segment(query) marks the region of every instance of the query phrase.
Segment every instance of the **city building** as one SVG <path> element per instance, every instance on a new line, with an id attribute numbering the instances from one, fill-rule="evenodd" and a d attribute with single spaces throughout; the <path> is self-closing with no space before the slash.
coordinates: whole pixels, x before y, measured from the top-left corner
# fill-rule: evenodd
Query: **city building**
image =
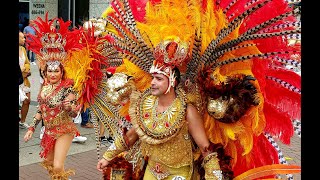
<path id="1" fill-rule="evenodd" d="M 82 1 L 76 0 L 19 0 L 19 26 L 23 26 L 27 24 L 26 20 L 33 20 L 39 16 L 44 18 L 46 12 L 48 12 L 49 19 L 56 17 L 62 18 L 64 21 L 68 20 L 72 20 L 72 26 L 74 27 L 78 25 L 82 25 L 82 22 L 91 18 L 96 17 L 100 17 L 103 11 L 107 8 L 109 4 L 109 0 L 80 0 Z"/>

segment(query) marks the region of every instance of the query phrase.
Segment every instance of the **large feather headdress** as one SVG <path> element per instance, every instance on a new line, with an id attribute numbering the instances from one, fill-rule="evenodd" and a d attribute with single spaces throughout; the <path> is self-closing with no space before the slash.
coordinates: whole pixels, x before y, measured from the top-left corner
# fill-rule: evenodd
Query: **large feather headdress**
<path id="1" fill-rule="evenodd" d="M 52 68 L 57 67 L 60 63 L 64 64 L 67 56 L 69 52 L 78 49 L 82 48 L 82 46 L 79 42 L 81 37 L 81 32 L 80 34 L 78 29 L 70 30 L 71 21 L 64 22 L 62 19 L 54 18 L 50 20 L 48 18 L 48 13 L 46 13 L 44 21 L 40 16 L 34 20 L 34 24 L 33 28 L 36 30 L 36 35 L 27 35 L 27 47 L 37 55 L 37 59 L 41 66 L 48 65 L 48 68 Z M 54 26 L 55 21 L 59 21 L 60 25 L 60 29 L 56 29 Z"/>

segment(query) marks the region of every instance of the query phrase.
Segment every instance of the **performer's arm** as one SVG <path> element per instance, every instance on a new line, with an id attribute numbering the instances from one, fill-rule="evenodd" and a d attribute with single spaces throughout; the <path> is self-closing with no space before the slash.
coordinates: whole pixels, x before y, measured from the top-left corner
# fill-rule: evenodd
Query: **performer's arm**
<path id="1" fill-rule="evenodd" d="M 31 123 L 29 128 L 24 137 L 24 139 L 26 142 L 31 139 L 31 138 L 36 127 L 41 120 L 42 119 L 42 115 L 40 110 L 38 110 L 33 119 L 32 123 Z"/>
<path id="2" fill-rule="evenodd" d="M 27 129 L 30 130 L 33 132 L 34 132 L 37 126 L 41 120 L 42 119 L 42 115 L 40 110 L 38 108 L 37 112 L 34 117 L 32 123 L 31 123 L 29 128 Z"/>
<path id="3" fill-rule="evenodd" d="M 204 170 L 204 175 L 205 179 L 210 179 L 217 180 L 221 178 L 222 174 L 219 162 L 218 154 L 217 149 L 213 148 L 214 145 L 209 141 L 206 135 L 204 127 L 202 118 L 197 110 L 193 105 L 189 104 L 188 103 L 187 110 L 187 118 L 189 130 L 189 132 L 198 146 L 202 154 L 202 162 L 201 164 Z"/>
<path id="4" fill-rule="evenodd" d="M 138 138 L 138 136 L 135 131 L 134 128 L 131 128 L 130 130 L 125 133 L 121 138 L 121 136 L 116 138 L 114 142 L 116 148 L 114 149 L 109 149 L 104 153 L 103 158 L 107 160 L 108 161 L 112 160 L 115 157 L 119 154 L 129 149 L 131 145 L 133 145 Z"/>
<path id="5" fill-rule="evenodd" d="M 188 124 L 189 132 L 193 138 L 195 142 L 198 146 L 203 156 L 205 156 L 209 154 L 208 150 L 207 150 L 210 144 L 210 143 L 205 133 L 205 131 L 202 118 L 197 110 L 193 105 L 189 104 L 188 103 L 187 110 L 187 120 Z"/>
<path id="6" fill-rule="evenodd" d="M 106 151 L 105 152 L 102 159 L 98 162 L 97 167 L 98 170 L 101 171 L 109 164 L 109 162 L 119 154 L 127 150 L 138 140 L 138 136 L 136 133 L 134 128 L 131 128 L 130 130 L 125 133 L 122 137 L 119 137 L 115 138 L 114 145 L 115 143 L 115 148 L 110 148 Z"/>
<path id="7" fill-rule="evenodd" d="M 76 99 L 76 94 L 72 89 L 71 87 L 66 90 L 67 91 L 66 96 L 63 100 L 63 104 L 64 108 L 69 114 L 71 117 L 75 118 L 78 114 L 79 110 L 80 112 L 81 106 L 82 105 L 78 105 Z"/>

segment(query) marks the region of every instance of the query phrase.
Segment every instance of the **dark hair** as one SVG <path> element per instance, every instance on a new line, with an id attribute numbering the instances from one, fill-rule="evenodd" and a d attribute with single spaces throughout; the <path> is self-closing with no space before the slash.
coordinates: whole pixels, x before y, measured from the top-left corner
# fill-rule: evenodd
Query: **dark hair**
<path id="1" fill-rule="evenodd" d="M 41 70 L 41 68 L 39 68 L 39 73 L 41 78 L 44 79 L 44 78 L 45 74 L 44 76 L 44 71 Z"/>
<path id="2" fill-rule="evenodd" d="M 172 70 L 174 74 L 174 75 L 176 78 L 175 79 L 177 83 L 175 86 L 175 88 L 178 86 L 181 80 L 180 70 L 176 67 L 175 66 Z"/>

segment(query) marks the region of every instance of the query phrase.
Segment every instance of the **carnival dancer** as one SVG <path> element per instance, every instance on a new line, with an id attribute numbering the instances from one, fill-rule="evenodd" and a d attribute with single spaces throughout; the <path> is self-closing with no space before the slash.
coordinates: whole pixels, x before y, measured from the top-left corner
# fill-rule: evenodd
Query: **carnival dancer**
<path id="1" fill-rule="evenodd" d="M 222 146 L 210 144 L 204 130 L 203 122 L 199 113 L 193 105 L 188 103 L 184 90 L 178 86 L 180 81 L 180 72 L 178 68 L 180 64 L 189 58 L 188 51 L 184 51 L 185 53 L 181 55 L 182 49 L 187 48 L 186 44 L 183 42 L 172 41 L 168 40 L 161 44 L 155 49 L 156 53 L 165 53 L 165 56 L 158 56 L 150 71 L 152 75 L 151 87 L 143 93 L 135 92 L 131 95 L 129 114 L 134 127 L 125 134 L 123 139 L 119 138 L 115 140 L 116 149 L 112 151 L 106 151 L 97 165 L 98 170 L 102 171 L 114 157 L 121 152 L 128 149 L 139 138 L 141 141 L 141 151 L 143 156 L 149 160 L 144 175 L 144 179 L 173 179 L 178 178 L 191 179 L 193 175 L 193 162 L 194 164 L 193 145 L 194 141 L 199 148 L 203 157 L 205 157 L 205 169 L 211 167 L 211 172 L 207 171 L 206 177 L 216 179 L 222 174 L 219 163 L 225 168 L 223 172 L 231 172 L 231 167 L 227 165 L 229 161 L 217 160 L 218 152 L 223 152 L 223 150 Z M 222 158 L 224 153 L 218 155 Z M 232 177 L 232 173 L 226 175 Z M 225 155 L 224 159 L 229 160 Z M 169 49 L 167 53 L 165 49 Z M 230 167 L 229 171 L 226 167 Z M 163 58 L 168 56 L 168 59 Z"/>
<path id="2" fill-rule="evenodd" d="M 30 40 L 29 44 L 31 49 L 36 53 L 40 64 L 44 67 L 44 75 L 47 80 L 41 89 L 37 99 L 38 99 L 39 106 L 38 110 L 34 116 L 33 121 L 24 137 L 25 142 L 31 139 L 38 123 L 43 120 L 45 128 L 44 134 L 40 144 L 42 149 L 39 156 L 45 160 L 41 163 L 44 168 L 48 170 L 50 179 L 55 180 L 68 180 L 70 175 L 74 175 L 76 173 L 71 169 L 65 170 L 64 164 L 70 147 L 75 136 L 79 135 L 79 132 L 72 118 L 77 116 L 81 106 L 77 104 L 77 93 L 73 87 L 74 83 L 72 79 L 66 78 L 65 59 L 69 52 L 78 48 L 79 37 L 79 30 L 68 31 L 68 27 L 71 23 L 70 21 L 64 22 L 60 19 L 60 29 L 57 31 L 49 29 L 52 22 L 48 22 L 48 14 L 46 14 L 46 18 L 43 22 L 42 18 L 38 18 L 34 21 L 37 27 L 37 31 L 35 36 L 30 36 Z"/>

